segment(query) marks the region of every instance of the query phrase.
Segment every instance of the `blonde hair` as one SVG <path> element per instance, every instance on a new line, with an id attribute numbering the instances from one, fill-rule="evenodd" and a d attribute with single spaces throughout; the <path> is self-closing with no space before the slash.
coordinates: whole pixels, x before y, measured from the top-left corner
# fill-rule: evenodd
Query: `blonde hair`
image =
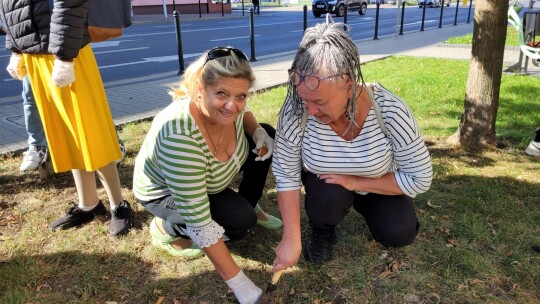
<path id="1" fill-rule="evenodd" d="M 255 76 L 251 66 L 248 61 L 238 57 L 234 52 L 230 52 L 227 56 L 217 58 L 207 61 L 208 50 L 195 61 L 188 66 L 183 75 L 180 82 L 180 86 L 169 93 L 175 100 L 186 98 L 193 100 L 197 97 L 197 89 L 198 81 L 200 81 L 204 87 L 215 84 L 217 80 L 223 77 L 228 77 L 239 78 L 248 80 L 250 84 L 250 89 L 255 84 Z"/>

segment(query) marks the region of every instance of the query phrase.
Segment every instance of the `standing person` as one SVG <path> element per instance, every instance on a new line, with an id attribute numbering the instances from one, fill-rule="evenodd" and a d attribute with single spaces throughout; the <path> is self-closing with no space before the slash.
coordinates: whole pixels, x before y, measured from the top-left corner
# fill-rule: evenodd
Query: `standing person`
<path id="1" fill-rule="evenodd" d="M 254 12 L 255 14 L 260 15 L 260 0 L 252 0 Z"/>
<path id="2" fill-rule="evenodd" d="M 88 0 L 36 0 L 30 1 L 6 0 L 1 2 L 0 16 L 7 30 L 6 46 L 12 53 L 7 69 L 11 76 L 20 80 L 28 73 L 45 132 L 53 165 L 55 172 L 72 171 L 78 196 L 78 203 L 72 203 L 65 215 L 49 225 L 50 230 L 63 229 L 78 226 L 90 221 L 97 215 L 102 215 L 106 213 L 105 205 L 99 200 L 95 178 L 97 173 L 107 193 L 111 210 L 110 234 L 114 236 L 126 233 L 131 226 L 132 218 L 132 211 L 128 202 L 123 199 L 116 163 L 122 156 L 118 147 L 118 140 L 103 85 L 93 53 L 89 44 L 90 40 L 86 23 L 88 12 Z"/>
<path id="3" fill-rule="evenodd" d="M 267 124 L 258 124 L 253 113 L 245 109 L 249 92 L 255 81 L 255 77 L 247 57 L 240 50 L 229 47 L 216 47 L 205 53 L 186 69 L 179 89 L 173 93 L 174 101 L 156 116 L 136 159 L 133 184 L 134 193 L 146 209 L 155 216 L 150 226 L 152 243 L 176 256 L 196 257 L 205 252 L 222 278 L 233 291 L 240 303 L 255 303 L 263 293 L 242 271 L 233 259 L 224 242 L 242 239 L 257 223 L 269 229 L 279 229 L 282 224 L 280 220 L 265 213 L 258 204 L 263 192 L 271 161 L 275 130 Z M 228 187 L 239 170 L 244 173 L 237 192 Z"/>
<path id="4" fill-rule="evenodd" d="M 429 189 L 432 178 L 431 160 L 418 126 L 408 106 L 397 96 L 378 83 L 370 84 L 365 83 L 361 73 L 359 51 L 340 23 L 319 24 L 307 29 L 289 71 L 289 88 L 285 102 L 281 109 L 277 127 L 272 170 L 276 178 L 279 206 L 283 222 L 283 237 L 276 250 L 273 271 L 284 269 L 296 263 L 302 253 L 306 260 L 318 265 L 332 258 L 333 247 L 336 242 L 336 228 L 352 207 L 364 217 L 374 240 L 387 247 L 400 247 L 413 243 L 419 228 L 412 197 Z M 300 222 L 300 189 L 303 184 L 305 191 L 305 210 L 310 223 L 302 242 Z"/>
<path id="5" fill-rule="evenodd" d="M 47 153 L 47 142 L 38 109 L 32 91 L 29 77 L 25 76 L 22 81 L 22 94 L 25 126 L 28 136 L 27 142 L 29 147 L 27 151 L 23 153 L 23 160 L 20 166 L 20 171 L 29 171 L 37 169 L 39 165 L 46 161 Z"/>
<path id="6" fill-rule="evenodd" d="M 535 132 L 535 138 L 530 142 L 525 151 L 528 155 L 540 157 L 540 127 L 538 127 Z"/>

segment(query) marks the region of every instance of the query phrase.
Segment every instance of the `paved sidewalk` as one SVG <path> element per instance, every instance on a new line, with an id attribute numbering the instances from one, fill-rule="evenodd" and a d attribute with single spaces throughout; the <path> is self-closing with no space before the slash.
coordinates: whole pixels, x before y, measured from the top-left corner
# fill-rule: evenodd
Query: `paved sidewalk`
<path id="1" fill-rule="evenodd" d="M 107 83 L 105 87 L 115 123 L 121 125 L 129 122 L 152 118 L 157 113 L 172 101 L 167 91 L 178 84 L 179 77 L 173 73 L 154 74 L 154 75 Z M 473 23 L 454 26 L 449 26 L 438 29 L 429 29 L 422 32 L 406 33 L 402 36 L 380 37 L 376 40 L 355 41 L 359 48 L 363 63 L 384 58 L 393 55 L 405 55 L 423 57 L 435 57 L 468 60 L 470 56 L 470 47 L 451 47 L 440 43 L 453 36 L 460 36 L 472 32 Z M 14 101 L 0 109 L 2 116 L 8 118 L 0 120 L 0 154 L 19 153 L 25 150 L 27 146 L 21 102 Z M 295 52 L 289 52 L 257 57 L 257 61 L 252 63 L 257 79 L 255 90 L 266 89 L 286 83 L 287 79 L 287 70 L 290 66 Z M 520 51 L 516 48 L 506 48 L 504 62 L 506 68 L 518 62 Z M 156 18 L 135 16 L 135 22 L 156 22 Z M 529 64 L 529 73 L 540 76 L 540 70 Z M 181 18 L 198 19 L 198 15 L 181 15 Z M 232 13 L 233 18 L 237 15 L 241 16 L 241 11 Z M 163 21 L 164 17 L 160 15 L 157 19 Z M 261 11 L 262 15 L 272 13 Z M 168 18 L 173 18 L 171 13 Z"/>

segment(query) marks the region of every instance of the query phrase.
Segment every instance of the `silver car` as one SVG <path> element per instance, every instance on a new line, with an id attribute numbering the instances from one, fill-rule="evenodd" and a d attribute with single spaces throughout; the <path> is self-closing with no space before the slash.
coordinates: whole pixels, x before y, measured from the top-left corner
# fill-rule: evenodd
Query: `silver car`
<path id="1" fill-rule="evenodd" d="M 431 7 L 438 7 L 442 5 L 446 2 L 446 7 L 450 6 L 450 4 L 451 0 L 418 0 L 418 4 L 419 8 L 421 8 L 425 5 Z"/>

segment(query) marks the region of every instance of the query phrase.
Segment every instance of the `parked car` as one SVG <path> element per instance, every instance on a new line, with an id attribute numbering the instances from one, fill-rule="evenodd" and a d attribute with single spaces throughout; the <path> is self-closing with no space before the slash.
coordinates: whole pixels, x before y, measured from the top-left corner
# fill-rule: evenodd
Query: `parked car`
<path id="1" fill-rule="evenodd" d="M 418 0 L 418 4 L 419 8 L 422 8 L 424 6 L 424 2 L 426 6 L 434 7 L 438 7 L 442 5 L 446 2 L 446 7 L 450 6 L 450 4 L 451 0 Z"/>
<path id="2" fill-rule="evenodd" d="M 342 17 L 345 13 L 345 3 L 347 3 L 349 11 L 358 11 L 360 15 L 365 15 L 367 10 L 367 0 L 313 0 L 312 5 L 312 12 L 315 17 L 319 17 L 323 14 L 330 13 L 334 14 L 338 17 Z"/>

